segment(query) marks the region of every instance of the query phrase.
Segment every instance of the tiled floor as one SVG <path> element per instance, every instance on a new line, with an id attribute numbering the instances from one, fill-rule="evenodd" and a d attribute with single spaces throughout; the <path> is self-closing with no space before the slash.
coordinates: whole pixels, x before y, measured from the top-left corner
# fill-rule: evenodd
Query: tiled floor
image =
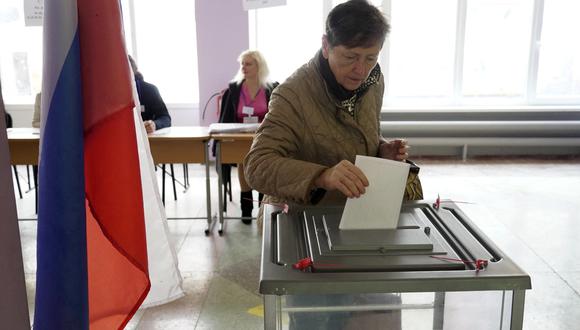
<path id="1" fill-rule="evenodd" d="M 524 329 L 578 329 L 580 321 L 580 225 L 580 158 L 567 159 L 482 159 L 470 161 L 418 159 L 426 199 L 434 199 L 439 194 L 442 198 L 471 203 L 459 204 L 464 212 L 509 256 L 531 275 L 533 289 L 527 292 L 524 322 Z M 169 226 L 178 255 L 186 296 L 166 305 L 139 311 L 129 325 L 128 329 L 262 329 L 261 298 L 258 292 L 260 249 L 261 240 L 255 224 L 248 226 L 237 220 L 228 220 L 225 236 L 217 236 L 217 230 L 207 238 L 204 234 L 205 220 L 169 220 Z M 167 214 L 169 218 L 198 217 L 205 215 L 205 191 L 204 172 L 202 166 L 190 165 L 191 188 L 185 192 L 178 187 L 178 200 L 173 202 L 171 189 L 167 190 Z M 34 305 L 36 221 L 20 221 L 20 225 L 29 302 L 31 313 Z M 19 218 L 34 218 L 34 198 L 32 193 L 26 193 L 22 200 L 17 199 Z M 234 202 L 230 204 L 228 216 L 239 215 L 239 190 L 234 183 Z M 212 174 L 213 213 L 217 207 L 215 174 Z M 415 329 L 411 326 L 404 329 Z"/>

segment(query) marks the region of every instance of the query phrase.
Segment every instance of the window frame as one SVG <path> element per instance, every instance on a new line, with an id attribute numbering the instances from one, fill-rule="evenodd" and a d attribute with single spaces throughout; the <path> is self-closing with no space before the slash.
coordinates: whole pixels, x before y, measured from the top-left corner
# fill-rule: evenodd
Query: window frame
<path id="1" fill-rule="evenodd" d="M 532 16 L 529 43 L 527 63 L 527 76 L 522 97 L 479 97 L 475 98 L 467 97 L 462 94 L 464 69 L 464 61 L 466 42 L 466 32 L 468 7 L 471 0 L 457 0 L 456 23 L 456 34 L 453 71 L 453 92 L 449 98 L 432 106 L 428 106 L 423 102 L 399 102 L 404 98 L 398 98 L 395 103 L 389 96 L 389 66 L 390 48 L 389 37 L 386 41 L 380 56 L 381 65 L 385 79 L 385 97 L 382 110 L 393 109 L 427 109 L 432 108 L 435 112 L 444 109 L 456 109 L 462 111 L 471 108 L 475 111 L 503 110 L 508 109 L 515 111 L 529 111 L 535 108 L 544 110 L 549 109 L 565 111 L 570 111 L 571 108 L 580 110 L 580 96 L 569 96 L 539 97 L 537 92 L 541 35 L 543 22 L 544 8 L 544 0 L 534 0 L 532 7 Z M 258 32 L 260 27 L 259 17 L 254 10 L 250 10 L 249 21 L 250 47 L 259 47 Z M 322 5 L 323 17 L 321 23 L 324 27 L 325 18 L 333 7 L 334 0 L 324 0 L 320 3 L 308 2 L 307 6 L 312 5 Z M 388 18 L 392 17 L 391 6 L 393 0 L 383 0 L 380 8 Z"/>

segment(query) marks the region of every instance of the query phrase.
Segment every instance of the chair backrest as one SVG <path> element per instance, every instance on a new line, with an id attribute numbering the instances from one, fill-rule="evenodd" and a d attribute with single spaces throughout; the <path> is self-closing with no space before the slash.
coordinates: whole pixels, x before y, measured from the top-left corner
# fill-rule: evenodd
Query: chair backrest
<path id="1" fill-rule="evenodd" d="M 13 121 L 11 115 L 9 113 L 5 112 L 6 128 L 12 128 L 13 126 Z"/>

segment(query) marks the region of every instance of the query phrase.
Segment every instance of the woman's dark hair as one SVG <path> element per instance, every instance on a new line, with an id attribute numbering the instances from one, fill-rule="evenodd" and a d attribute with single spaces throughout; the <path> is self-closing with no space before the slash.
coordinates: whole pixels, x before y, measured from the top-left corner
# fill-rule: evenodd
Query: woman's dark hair
<path id="1" fill-rule="evenodd" d="M 326 36 L 330 47 L 342 45 L 348 48 L 361 47 L 370 47 L 374 45 L 378 42 L 382 45 L 389 31 L 390 27 L 386 19 L 378 8 L 367 2 L 367 0 L 350 0 L 333 8 L 328 15 L 326 22 Z"/>

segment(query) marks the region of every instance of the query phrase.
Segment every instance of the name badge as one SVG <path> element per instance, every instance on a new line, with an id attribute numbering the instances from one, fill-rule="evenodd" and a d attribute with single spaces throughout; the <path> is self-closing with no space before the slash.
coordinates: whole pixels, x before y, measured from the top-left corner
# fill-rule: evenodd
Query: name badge
<path id="1" fill-rule="evenodd" d="M 260 122 L 257 120 L 259 119 L 258 116 L 246 116 L 248 117 L 243 117 L 243 123 L 256 123 Z"/>
<path id="2" fill-rule="evenodd" d="M 242 113 L 248 116 L 252 116 L 254 113 L 254 108 L 252 107 L 247 106 L 243 106 L 242 111 Z"/>

